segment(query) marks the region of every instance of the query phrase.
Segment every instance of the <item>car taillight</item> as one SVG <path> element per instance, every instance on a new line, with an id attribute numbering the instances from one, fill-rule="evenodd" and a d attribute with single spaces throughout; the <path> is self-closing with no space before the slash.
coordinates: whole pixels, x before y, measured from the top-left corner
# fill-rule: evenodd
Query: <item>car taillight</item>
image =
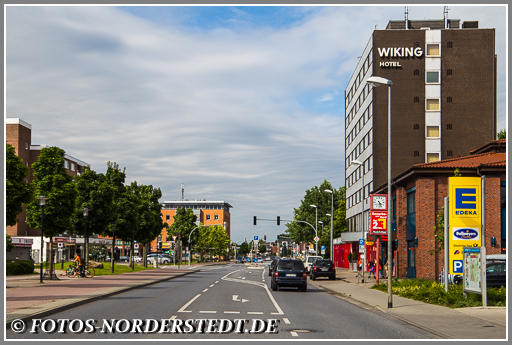
<path id="1" fill-rule="evenodd" d="M 277 271 L 276 271 L 274 275 L 276 277 L 280 276 L 279 275 Z"/>
<path id="2" fill-rule="evenodd" d="M 306 272 L 303 272 L 302 277 L 305 278 L 307 277 Z"/>
<path id="3" fill-rule="evenodd" d="M 313 270 L 316 271 L 317 269 L 316 265 L 315 267 L 314 265 Z"/>

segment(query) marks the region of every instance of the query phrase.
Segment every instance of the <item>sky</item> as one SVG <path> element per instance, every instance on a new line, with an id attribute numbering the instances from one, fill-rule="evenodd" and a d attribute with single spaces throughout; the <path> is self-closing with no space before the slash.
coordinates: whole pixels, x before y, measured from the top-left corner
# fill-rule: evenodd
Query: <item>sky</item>
<path id="1" fill-rule="evenodd" d="M 32 125 L 32 143 L 61 147 L 70 155 L 88 163 L 96 172 L 105 172 L 107 161 L 114 161 L 126 168 L 128 183 L 150 184 L 162 190 L 162 201 L 181 199 L 181 184 L 185 184 L 185 200 L 223 200 L 231 204 L 231 239 L 238 242 L 258 236 L 273 240 L 287 228 L 263 221 L 253 226 L 251 217 L 291 219 L 306 190 L 327 180 L 336 188 L 344 186 L 344 89 L 374 28 L 383 29 L 389 20 L 403 20 L 404 6 L 147 6 L 6 6 L 6 117 L 18 117 Z M 498 129 L 506 128 L 506 9 L 502 6 L 450 6 L 449 19 L 478 20 L 481 28 L 495 28 L 498 60 Z M 409 6 L 409 19 L 442 19 L 443 6 Z"/>

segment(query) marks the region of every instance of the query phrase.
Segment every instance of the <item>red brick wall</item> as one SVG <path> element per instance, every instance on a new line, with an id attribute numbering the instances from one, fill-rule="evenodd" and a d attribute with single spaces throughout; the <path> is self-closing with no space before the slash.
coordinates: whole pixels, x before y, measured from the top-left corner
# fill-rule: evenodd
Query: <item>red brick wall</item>
<path id="1" fill-rule="evenodd" d="M 500 195 L 500 182 L 501 180 L 499 176 L 486 176 L 485 181 L 485 222 L 486 226 L 485 231 L 485 238 L 487 254 L 500 254 L 501 252 L 500 244 L 501 232 L 501 218 Z M 496 239 L 496 247 L 491 247 L 491 239 L 494 235 Z"/>
<path id="2" fill-rule="evenodd" d="M 406 277 L 407 259 L 407 252 L 406 229 L 406 187 L 400 187 L 395 190 L 396 200 L 397 216 L 397 228 L 398 250 L 398 277 Z"/>
<path id="3" fill-rule="evenodd" d="M 435 249 L 434 227 L 436 220 L 436 186 L 434 178 L 421 178 L 416 180 L 416 235 L 418 242 L 416 253 L 416 274 L 417 278 L 435 279 L 435 262 L 433 253 Z"/>

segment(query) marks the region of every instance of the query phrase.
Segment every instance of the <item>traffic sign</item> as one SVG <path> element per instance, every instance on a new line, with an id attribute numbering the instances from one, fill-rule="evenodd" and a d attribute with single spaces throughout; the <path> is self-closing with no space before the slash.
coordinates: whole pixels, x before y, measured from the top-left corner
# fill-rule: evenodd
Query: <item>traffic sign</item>
<path id="1" fill-rule="evenodd" d="M 370 234 L 373 234 L 382 235 L 387 233 L 387 211 L 372 211 L 374 212 L 370 212 Z"/>
<path id="2" fill-rule="evenodd" d="M 254 240 L 257 241 L 258 240 L 258 236 L 254 236 Z"/>
<path id="3" fill-rule="evenodd" d="M 134 249 L 138 249 L 139 248 L 139 244 L 137 243 L 134 244 Z"/>
<path id="4" fill-rule="evenodd" d="M 177 237 L 175 234 L 173 237 L 172 235 L 173 241 L 175 241 Z"/>
<path id="5" fill-rule="evenodd" d="M 365 242 L 365 240 L 363 239 L 359 239 L 359 244 L 360 246 L 364 246 Z"/>
<path id="6" fill-rule="evenodd" d="M 325 245 L 321 245 L 321 254 L 325 254 L 326 245 L 325 247 Z"/>
<path id="7" fill-rule="evenodd" d="M 63 243 L 61 242 L 58 243 L 58 248 L 62 248 L 63 247 Z"/>
<path id="8" fill-rule="evenodd" d="M 316 235 L 314 239 L 316 243 L 317 242 L 319 241 L 319 237 L 317 236 Z"/>

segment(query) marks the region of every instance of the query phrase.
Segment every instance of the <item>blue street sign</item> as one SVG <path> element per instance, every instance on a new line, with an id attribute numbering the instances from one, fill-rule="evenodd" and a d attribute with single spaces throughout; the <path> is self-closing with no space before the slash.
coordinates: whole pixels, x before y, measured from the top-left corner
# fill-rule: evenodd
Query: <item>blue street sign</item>
<path id="1" fill-rule="evenodd" d="M 254 236 L 254 240 L 258 240 L 258 236 Z"/>
<path id="2" fill-rule="evenodd" d="M 321 250 L 325 250 L 326 246 L 325 245 L 321 245 Z"/>
<path id="3" fill-rule="evenodd" d="M 362 246 L 365 244 L 365 240 L 363 239 L 359 239 L 359 245 Z"/>
<path id="4" fill-rule="evenodd" d="M 248 256 L 246 259 L 246 262 L 250 262 L 250 258 Z"/>
<path id="5" fill-rule="evenodd" d="M 253 260 L 254 263 L 257 263 L 258 261 L 257 257 L 256 259 L 255 257 Z"/>

